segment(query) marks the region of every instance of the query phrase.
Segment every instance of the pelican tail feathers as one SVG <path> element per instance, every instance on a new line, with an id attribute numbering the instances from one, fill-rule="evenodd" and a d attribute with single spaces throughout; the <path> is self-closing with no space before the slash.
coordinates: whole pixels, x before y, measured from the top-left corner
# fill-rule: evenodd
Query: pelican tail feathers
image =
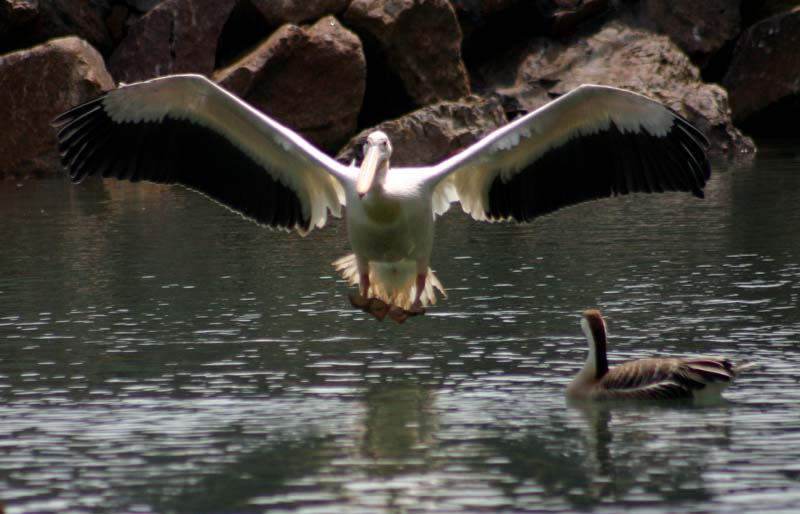
<path id="1" fill-rule="evenodd" d="M 416 294 L 416 264 L 412 261 L 408 260 L 394 263 L 371 262 L 369 275 L 370 285 L 368 296 L 378 298 L 389 304 L 406 309 L 410 308 Z M 356 286 L 359 282 L 359 276 L 355 254 L 349 254 L 332 263 L 334 267 L 349 284 Z M 442 296 L 447 297 L 445 290 L 433 271 L 429 267 L 424 291 L 421 296 L 423 306 L 434 305 L 437 301 L 436 289 Z"/>

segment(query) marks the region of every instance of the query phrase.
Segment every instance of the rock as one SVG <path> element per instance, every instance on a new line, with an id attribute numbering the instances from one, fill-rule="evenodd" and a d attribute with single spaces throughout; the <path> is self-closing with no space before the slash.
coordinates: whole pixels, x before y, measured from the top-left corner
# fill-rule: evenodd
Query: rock
<path id="1" fill-rule="evenodd" d="M 224 27 L 217 46 L 216 63 L 217 68 L 227 67 L 258 46 L 278 28 L 287 23 L 298 24 L 315 22 L 327 15 L 340 15 L 347 6 L 350 0 L 242 0 L 237 3 Z"/>
<path id="2" fill-rule="evenodd" d="M 760 21 L 745 31 L 737 43 L 729 69 L 722 82 L 729 92 L 734 119 L 743 122 L 771 106 L 775 106 L 780 102 L 794 102 L 794 118 L 800 113 L 800 97 L 800 32 L 800 6 L 791 10 Z M 791 114 L 784 109 L 784 115 Z"/>
<path id="3" fill-rule="evenodd" d="M 342 162 L 349 163 L 354 160 L 359 162 L 363 157 L 361 148 L 369 132 L 376 130 L 382 130 L 390 137 L 393 149 L 391 162 L 393 166 L 433 165 L 465 148 L 486 134 L 507 123 L 500 103 L 495 99 L 486 99 L 475 96 L 470 96 L 458 101 L 444 101 L 422 108 L 397 119 L 384 122 L 355 136 L 341 151 L 336 157 Z"/>
<path id="4" fill-rule="evenodd" d="M 190 72 L 210 75 L 214 69 L 218 37 L 237 0 L 165 0 L 150 10 L 133 25 L 109 58 L 108 67 L 116 81 L 133 82 L 169 74 Z"/>
<path id="5" fill-rule="evenodd" d="M 540 0 L 537 2 L 540 13 L 545 19 L 549 34 L 556 36 L 564 35 L 574 30 L 578 25 L 587 20 L 597 16 L 607 11 L 609 4 L 608 0 Z"/>
<path id="6" fill-rule="evenodd" d="M 85 41 L 76 37 L 68 37 L 53 40 L 35 47 L 0 56 L 0 117 L 6 130 L 0 131 L 0 175 L 33 174 L 60 172 L 61 166 L 58 159 L 55 132 L 50 123 L 54 117 L 70 107 L 88 100 L 113 87 L 113 81 L 105 68 L 101 55 Z"/>
<path id="7" fill-rule="evenodd" d="M 741 8 L 744 27 L 748 27 L 762 20 L 778 14 L 784 13 L 798 6 L 798 0 L 748 0 L 742 2 Z"/>
<path id="8" fill-rule="evenodd" d="M 112 41 L 103 18 L 104 6 L 83 0 L 50 0 L 44 1 L 0 0 L 0 20 L 6 20 L 5 11 L 11 16 L 6 23 L 12 24 L 7 30 L 0 30 L 0 51 L 29 47 L 56 37 L 76 35 L 86 40 L 104 54 L 111 51 Z M 0 29 L 4 23 L 0 21 Z"/>
<path id="9" fill-rule="evenodd" d="M 353 0 L 345 12 L 343 21 L 361 37 L 370 58 L 370 66 L 384 67 L 398 78 L 407 97 L 417 106 L 421 106 L 447 99 L 454 99 L 470 94 L 469 80 L 461 56 L 461 33 L 455 13 L 448 0 L 388 0 L 381 2 L 370 0 Z M 376 88 L 383 88 L 381 83 Z"/>
<path id="10" fill-rule="evenodd" d="M 140 13 L 145 13 L 152 9 L 162 2 L 164 0 L 127 0 L 126 3 L 128 6 Z"/>
<path id="11" fill-rule="evenodd" d="M 557 25 L 564 22 L 569 23 L 573 22 L 577 23 L 607 9 L 609 0 L 476 0 L 451 0 L 457 12 L 465 14 L 473 18 L 481 18 L 505 11 L 511 11 L 524 12 L 519 9 L 531 8 L 535 10 L 541 18 L 551 21 L 549 25 Z M 531 20 L 526 20 L 529 24 Z"/>
<path id="12" fill-rule="evenodd" d="M 322 149 L 335 152 L 356 130 L 358 116 L 364 95 L 366 76 L 366 62 L 361 44 L 357 36 L 345 28 L 331 15 L 306 28 L 290 24 L 284 25 L 255 50 L 239 61 L 215 74 L 214 79 L 224 87 L 241 96 L 254 106 L 302 134 Z"/>
<path id="13" fill-rule="evenodd" d="M 350 0 L 251 0 L 256 8 L 260 11 L 269 25 L 277 27 L 286 23 L 297 24 L 317 20 L 326 15 L 337 15 L 344 12 Z"/>
<path id="14" fill-rule="evenodd" d="M 529 37 L 535 34 L 549 34 L 558 36 L 570 32 L 583 22 L 607 11 L 609 6 L 609 0 L 453 0 L 453 4 L 461 19 L 462 31 L 471 36 L 473 32 L 486 33 L 482 39 L 491 38 L 513 40 L 520 36 Z M 497 45 L 491 41 L 482 41 L 482 44 Z"/>
<path id="15" fill-rule="evenodd" d="M 488 89 L 504 97 L 510 110 L 531 111 L 584 83 L 604 84 L 632 90 L 660 101 L 685 116 L 708 136 L 715 151 L 753 151 L 753 142 L 732 125 L 725 91 L 717 85 L 703 83 L 698 70 L 668 37 L 632 27 L 618 21 L 611 21 L 595 33 L 577 35 L 562 42 L 541 38 L 534 39 L 510 55 L 493 63 L 486 63 L 479 72 Z"/>
<path id="16" fill-rule="evenodd" d="M 16 32 L 20 27 L 24 26 L 33 20 L 39 13 L 39 9 L 38 0 L 0 0 L 0 34 L 4 35 Z"/>
<path id="17" fill-rule="evenodd" d="M 106 19 L 106 24 L 110 35 L 115 43 L 119 43 L 123 38 L 127 31 L 127 22 L 130 12 L 127 6 L 116 4 L 112 6 L 112 7 Z"/>
<path id="18" fill-rule="evenodd" d="M 641 7 L 642 13 L 654 26 L 658 31 L 670 37 L 682 50 L 701 61 L 720 50 L 728 42 L 736 38 L 741 29 L 740 0 L 707 0 L 700 2 L 693 0 L 644 0 Z"/>

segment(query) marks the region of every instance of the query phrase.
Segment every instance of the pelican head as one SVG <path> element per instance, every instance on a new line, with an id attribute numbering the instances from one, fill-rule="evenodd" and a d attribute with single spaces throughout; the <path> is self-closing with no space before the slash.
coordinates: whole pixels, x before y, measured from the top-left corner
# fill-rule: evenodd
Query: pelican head
<path id="1" fill-rule="evenodd" d="M 368 135 L 367 140 L 364 146 L 364 158 L 362 162 L 356 185 L 356 189 L 359 197 L 363 197 L 375 184 L 382 184 L 389 167 L 389 161 L 392 151 L 391 144 L 387 135 L 381 131 L 374 131 Z"/>

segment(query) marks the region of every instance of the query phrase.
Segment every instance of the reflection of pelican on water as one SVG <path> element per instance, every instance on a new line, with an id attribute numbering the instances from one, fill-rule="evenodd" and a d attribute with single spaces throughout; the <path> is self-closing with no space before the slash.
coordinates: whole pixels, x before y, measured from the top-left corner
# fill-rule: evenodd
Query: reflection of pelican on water
<path id="1" fill-rule="evenodd" d="M 461 152 L 432 167 L 390 168 L 391 144 L 385 133 L 373 132 L 367 137 L 361 168 L 340 164 L 293 132 L 200 75 L 174 75 L 120 87 L 62 114 L 56 120 L 62 162 L 76 183 L 89 175 L 180 184 L 202 193 L 262 225 L 305 233 L 325 225 L 329 212 L 336 217 L 346 205 L 348 236 L 354 253 L 334 263 L 348 281 L 358 285 L 360 295 L 351 296 L 352 304 L 382 319 L 387 313 L 399 322 L 424 311 L 444 289 L 429 267 L 434 237 L 434 219 L 456 201 L 476 220 L 524 222 L 576 203 L 632 192 L 688 191 L 700 198 L 710 173 L 705 137 L 684 119 L 656 101 L 622 89 L 584 85 L 493 132 Z"/>
<path id="2" fill-rule="evenodd" d="M 622 363 L 610 369 L 608 365 L 606 345 L 607 341 L 605 323 L 599 311 L 592 309 L 584 312 L 581 326 L 589 344 L 589 353 L 583 368 L 568 386 L 566 393 L 569 398 L 580 400 L 647 399 L 692 398 L 699 400 L 712 400 L 718 398 L 720 394 L 742 370 L 753 367 L 753 363 L 736 364 L 727 359 L 707 356 L 687 358 L 655 358 L 634 360 Z"/>

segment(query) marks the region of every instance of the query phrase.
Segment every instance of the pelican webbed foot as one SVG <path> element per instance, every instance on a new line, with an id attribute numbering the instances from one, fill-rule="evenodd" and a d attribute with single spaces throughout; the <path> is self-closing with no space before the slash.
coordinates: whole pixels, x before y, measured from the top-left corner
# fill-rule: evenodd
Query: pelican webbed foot
<path id="1" fill-rule="evenodd" d="M 413 306 L 409 309 L 404 309 L 394 306 L 389 309 L 388 314 L 393 320 L 399 324 L 403 323 L 410 317 L 424 315 L 426 311 L 423 307 L 419 306 Z"/>
<path id="2" fill-rule="evenodd" d="M 380 321 L 382 321 L 390 310 L 390 305 L 383 301 L 377 298 L 366 298 L 360 294 L 354 293 L 350 293 L 348 296 L 350 302 L 353 307 L 367 313 L 371 314 Z"/>

